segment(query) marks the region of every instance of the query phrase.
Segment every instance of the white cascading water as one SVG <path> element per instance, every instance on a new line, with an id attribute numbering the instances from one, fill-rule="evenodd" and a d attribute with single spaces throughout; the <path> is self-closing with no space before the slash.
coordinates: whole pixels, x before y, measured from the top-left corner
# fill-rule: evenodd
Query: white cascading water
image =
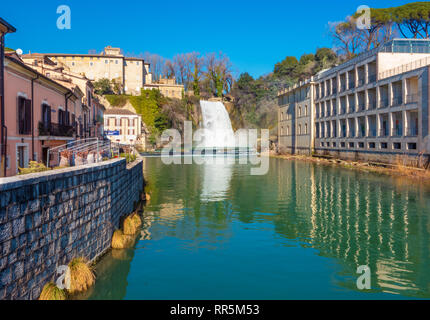
<path id="1" fill-rule="evenodd" d="M 200 101 L 202 113 L 202 126 L 205 130 L 205 134 L 202 145 L 205 148 L 235 148 L 235 136 L 232 127 L 229 115 L 223 103 L 222 102 Z"/>

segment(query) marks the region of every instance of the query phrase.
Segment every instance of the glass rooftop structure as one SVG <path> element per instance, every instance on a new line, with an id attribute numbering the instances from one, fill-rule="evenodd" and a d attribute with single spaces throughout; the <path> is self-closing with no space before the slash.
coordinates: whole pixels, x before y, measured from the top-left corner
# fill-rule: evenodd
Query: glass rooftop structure
<path id="1" fill-rule="evenodd" d="M 378 48 L 377 52 L 398 53 L 430 53 L 430 39 L 394 39 L 384 44 Z"/>

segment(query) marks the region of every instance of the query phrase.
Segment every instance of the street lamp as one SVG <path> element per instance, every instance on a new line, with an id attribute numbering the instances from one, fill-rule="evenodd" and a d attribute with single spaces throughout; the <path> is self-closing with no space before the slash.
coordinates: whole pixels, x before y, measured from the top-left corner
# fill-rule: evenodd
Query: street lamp
<path id="1" fill-rule="evenodd" d="M 5 54 L 4 56 L 5 48 L 5 34 L 12 33 L 16 32 L 16 29 L 0 17 L 0 109 L 1 124 L 0 133 L 0 145 L 1 167 L 0 174 L 6 177 L 6 157 L 7 147 L 6 149 L 7 141 L 7 129 L 4 118 L 5 116 L 5 109 L 4 105 L 5 101 L 4 96 L 4 64 Z"/>

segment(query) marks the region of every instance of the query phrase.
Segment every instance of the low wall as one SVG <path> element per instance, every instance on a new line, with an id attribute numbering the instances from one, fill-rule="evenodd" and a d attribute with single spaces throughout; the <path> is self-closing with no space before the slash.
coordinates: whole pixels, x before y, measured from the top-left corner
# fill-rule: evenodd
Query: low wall
<path id="1" fill-rule="evenodd" d="M 97 164 L 8 178 L 0 179 L 0 299 L 37 299 L 44 285 L 48 282 L 56 280 L 56 268 L 61 265 L 66 265 L 74 258 L 83 256 L 93 261 L 110 249 L 113 232 L 119 227 L 121 217 L 132 212 L 139 201 L 144 186 L 142 161 L 137 161 L 127 167 L 125 159 L 117 159 Z"/>
<path id="2" fill-rule="evenodd" d="M 322 155 L 329 155 L 339 159 L 351 161 L 378 162 L 390 164 L 400 164 L 413 167 L 421 168 L 426 167 L 430 156 L 426 155 L 409 154 L 386 152 L 356 151 L 354 150 L 349 151 L 341 150 L 338 151 L 321 149 L 315 149 L 315 154 Z"/>

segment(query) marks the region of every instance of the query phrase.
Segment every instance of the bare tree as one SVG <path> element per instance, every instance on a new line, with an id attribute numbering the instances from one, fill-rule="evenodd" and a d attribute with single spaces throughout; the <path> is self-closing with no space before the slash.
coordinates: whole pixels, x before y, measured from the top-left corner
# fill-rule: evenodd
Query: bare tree
<path id="1" fill-rule="evenodd" d="M 343 22 L 329 23 L 330 32 L 334 40 L 335 50 L 339 53 L 337 54 L 343 55 L 346 59 L 350 59 L 359 53 L 363 43 L 362 39 L 363 37 L 361 30 L 359 30 L 351 17 L 347 17 L 347 20 Z"/>
<path id="2" fill-rule="evenodd" d="M 208 79 L 210 79 L 212 86 L 213 94 L 218 97 L 222 97 L 224 92 L 228 93 L 231 89 L 233 81 L 232 70 L 232 65 L 229 58 L 221 52 L 217 55 L 213 53 L 207 55 L 205 61 L 206 71 Z"/>
<path id="3" fill-rule="evenodd" d="M 164 58 L 157 54 L 152 54 L 146 51 L 143 55 L 144 60 L 149 63 L 150 63 L 151 72 L 153 76 L 153 79 L 157 81 L 158 80 L 163 76 L 165 62 Z"/>
<path id="4" fill-rule="evenodd" d="M 187 72 L 189 79 L 189 85 L 191 86 L 195 96 L 200 96 L 200 82 L 203 74 L 203 70 L 204 60 L 200 55 L 201 54 L 197 52 L 194 52 L 186 54 L 187 68 Z"/>
<path id="5" fill-rule="evenodd" d="M 173 59 L 175 67 L 176 78 L 178 82 L 179 83 L 184 85 L 186 91 L 188 89 L 189 85 L 189 78 L 188 68 L 187 66 L 188 62 L 187 55 L 185 54 L 177 54 Z"/>

